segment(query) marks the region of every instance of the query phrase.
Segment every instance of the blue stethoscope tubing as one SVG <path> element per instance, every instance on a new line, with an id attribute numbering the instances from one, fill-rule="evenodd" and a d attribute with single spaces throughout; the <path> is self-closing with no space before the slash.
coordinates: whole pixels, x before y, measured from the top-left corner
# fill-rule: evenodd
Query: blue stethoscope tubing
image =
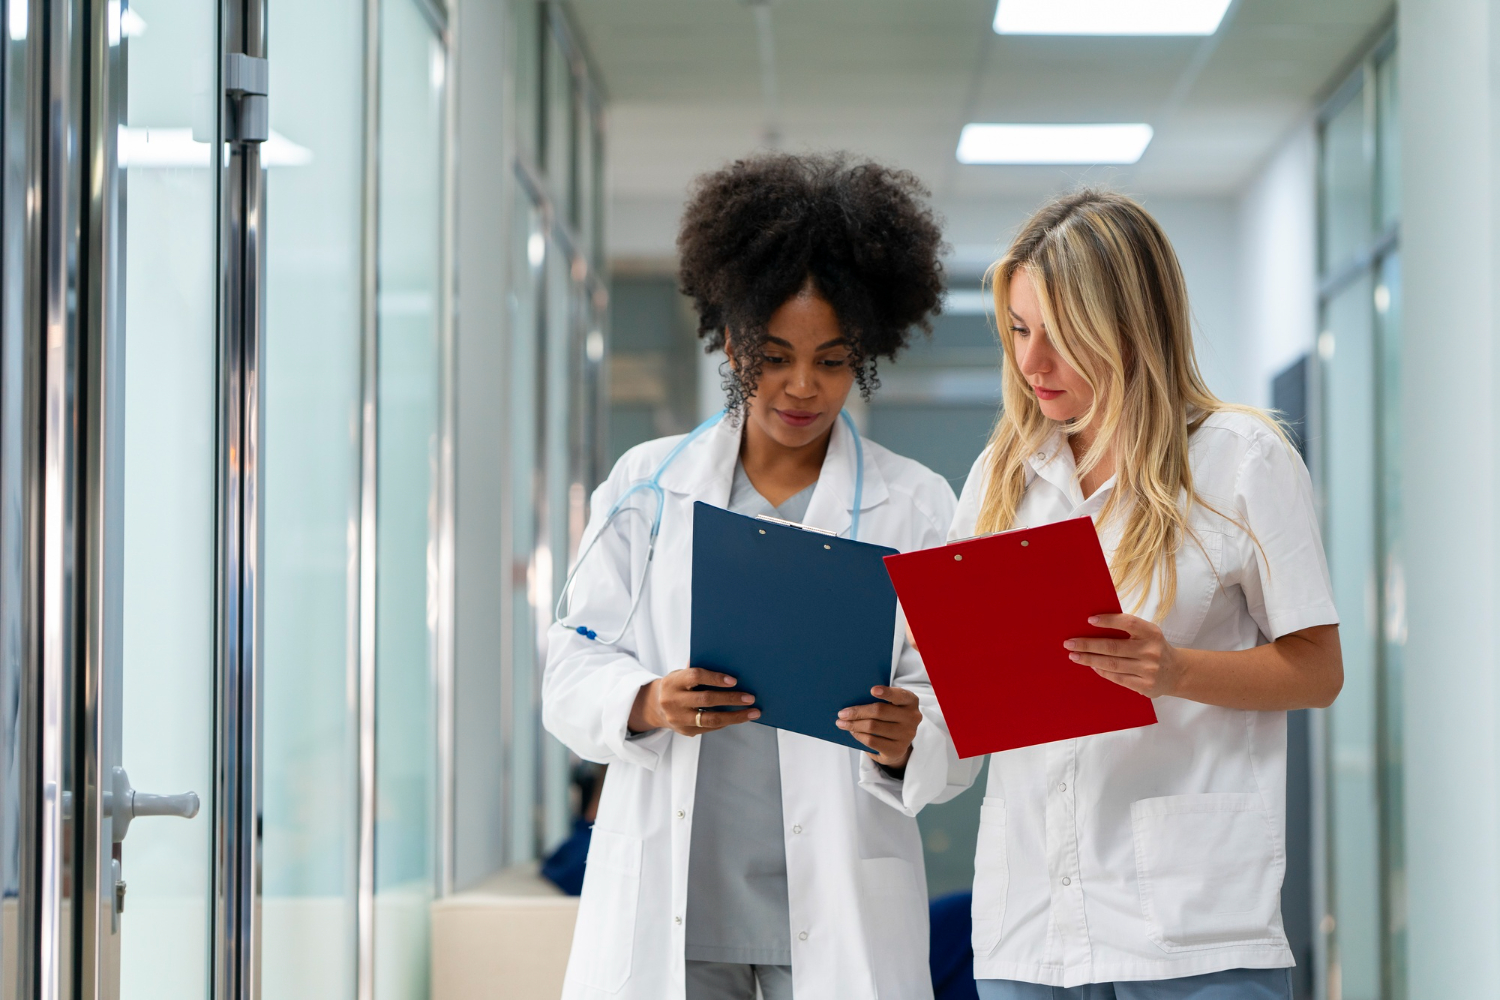
<path id="1" fill-rule="evenodd" d="M 632 483 L 617 499 L 608 511 L 600 528 L 578 556 L 562 587 L 554 611 L 556 621 L 589 639 L 611 644 L 618 642 L 629 628 L 641 601 L 647 576 L 650 570 L 663 515 L 665 496 L 659 481 L 662 475 L 687 446 L 722 420 L 727 412 L 721 411 L 699 425 L 674 446 L 649 478 Z M 634 589 L 628 614 L 615 636 L 601 638 L 596 631 L 583 625 L 568 626 L 565 621 L 568 611 L 567 605 L 573 584 L 587 557 L 632 496 L 641 491 L 650 493 L 655 501 L 655 509 L 651 525 L 647 552 L 638 583 Z M 864 473 L 862 438 L 847 411 L 841 411 L 840 415 L 853 439 L 855 451 L 855 481 L 849 538 L 858 540 Z"/>

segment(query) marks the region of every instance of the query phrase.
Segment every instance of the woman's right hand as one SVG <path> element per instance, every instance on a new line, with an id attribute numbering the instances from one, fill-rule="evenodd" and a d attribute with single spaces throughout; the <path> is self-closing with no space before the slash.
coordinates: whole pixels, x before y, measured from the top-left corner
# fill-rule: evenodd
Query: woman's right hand
<path id="1" fill-rule="evenodd" d="M 666 727 L 685 736 L 695 736 L 724 727 L 758 719 L 761 713 L 756 708 L 742 708 L 732 711 L 707 711 L 711 707 L 754 705 L 754 696 L 745 692 L 705 690 L 692 690 L 697 687 L 732 688 L 737 683 L 734 678 L 724 674 L 699 668 L 686 668 L 672 672 L 641 687 L 633 705 L 628 724 L 633 734 Z"/>

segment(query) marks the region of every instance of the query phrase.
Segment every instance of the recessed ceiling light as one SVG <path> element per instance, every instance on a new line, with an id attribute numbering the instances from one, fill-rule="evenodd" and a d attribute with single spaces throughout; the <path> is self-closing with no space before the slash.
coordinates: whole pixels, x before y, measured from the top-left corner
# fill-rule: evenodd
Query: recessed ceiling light
<path id="1" fill-rule="evenodd" d="M 958 162 L 969 164 L 1128 164 L 1137 162 L 1152 139 L 1153 131 L 1148 124 L 1014 124 L 972 123 L 963 127 L 957 151 Z"/>
<path id="2" fill-rule="evenodd" d="M 999 0 L 993 24 L 994 32 L 1002 34 L 1088 35 L 1213 35 L 1223 18 L 1232 0 Z"/>

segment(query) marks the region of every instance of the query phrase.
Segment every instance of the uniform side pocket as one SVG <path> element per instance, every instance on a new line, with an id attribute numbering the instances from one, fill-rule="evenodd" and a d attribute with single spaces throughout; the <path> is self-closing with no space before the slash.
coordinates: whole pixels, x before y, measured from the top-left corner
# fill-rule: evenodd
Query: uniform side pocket
<path id="1" fill-rule="evenodd" d="M 643 845 L 640 838 L 595 826 L 592 834 L 567 977 L 590 987 L 608 992 L 618 992 L 631 974 L 640 886 Z"/>
<path id="2" fill-rule="evenodd" d="M 1005 800 L 995 797 L 986 797 L 983 801 L 976 854 L 972 909 L 974 951 L 977 958 L 989 956 L 999 944 L 1003 932 L 1009 879 Z"/>
<path id="3" fill-rule="evenodd" d="M 1208 793 L 1151 798 L 1134 802 L 1131 809 L 1137 872 L 1142 910 L 1150 938 L 1166 953 L 1240 945 L 1285 945 L 1280 916 L 1280 894 L 1286 858 L 1259 795 L 1251 793 Z"/>
<path id="4" fill-rule="evenodd" d="M 866 940 L 877 996 L 903 998 L 930 995 L 930 972 L 926 955 L 929 936 L 926 896 L 913 863 L 898 857 L 877 857 L 859 861 L 861 891 L 866 915 Z"/>

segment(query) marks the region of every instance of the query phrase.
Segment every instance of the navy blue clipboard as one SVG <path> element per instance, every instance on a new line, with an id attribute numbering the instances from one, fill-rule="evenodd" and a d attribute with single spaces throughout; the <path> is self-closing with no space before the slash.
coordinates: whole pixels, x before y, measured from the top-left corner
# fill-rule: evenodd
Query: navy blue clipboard
<path id="1" fill-rule="evenodd" d="M 762 715 L 758 723 L 869 751 L 835 723 L 838 710 L 874 701 L 870 688 L 890 683 L 897 598 L 882 559 L 897 550 L 730 512 L 700 501 L 694 504 L 690 665 L 723 671 L 738 680 L 738 689 L 754 694 Z"/>

